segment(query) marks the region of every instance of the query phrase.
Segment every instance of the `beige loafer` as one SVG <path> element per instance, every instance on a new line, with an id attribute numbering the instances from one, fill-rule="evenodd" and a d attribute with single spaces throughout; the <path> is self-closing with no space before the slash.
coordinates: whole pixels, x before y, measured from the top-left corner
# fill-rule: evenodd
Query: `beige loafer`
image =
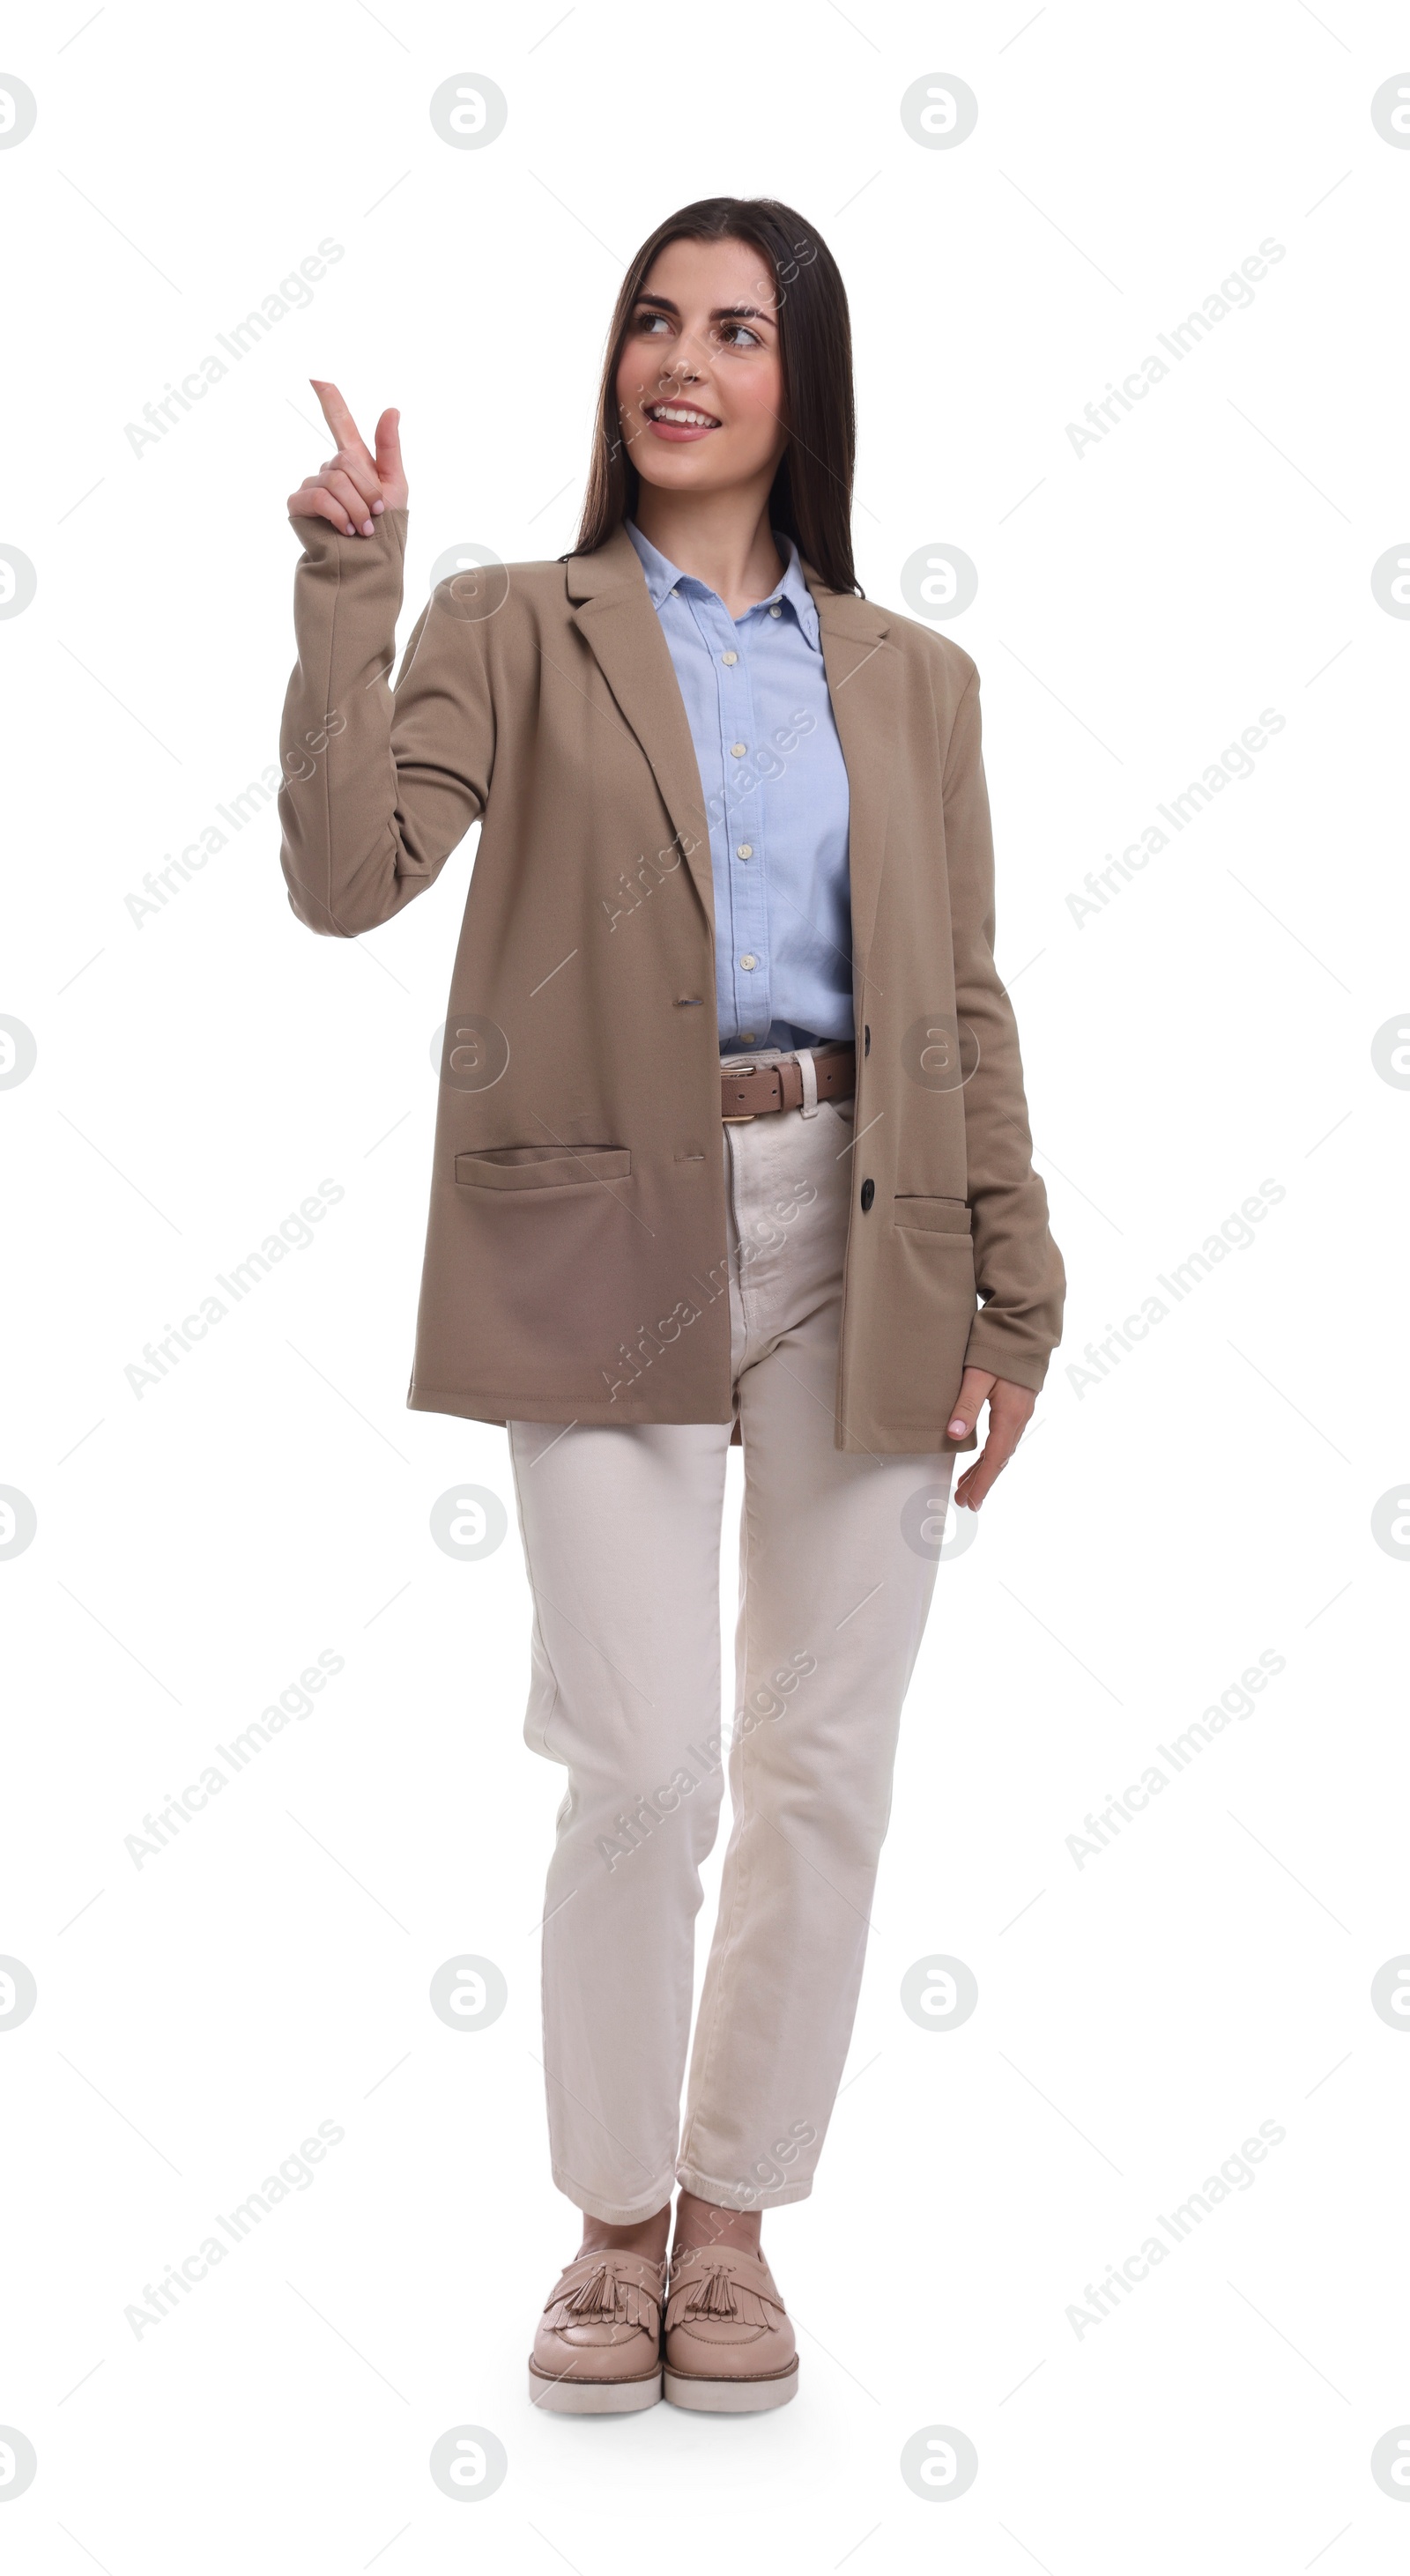
<path id="1" fill-rule="evenodd" d="M 766 2260 L 729 2247 L 689 2249 L 673 2259 L 666 2313 L 664 2392 L 667 2402 L 702 2411 L 746 2412 L 778 2407 L 797 2394 L 798 2358 L 794 2333 Z"/>
<path id="2" fill-rule="evenodd" d="M 580 2256 L 565 2267 L 543 2311 L 529 2363 L 530 2400 L 547 2410 L 580 2413 L 638 2411 L 659 2401 L 662 2393 L 661 2319 L 667 2265 L 627 2252 L 608 2249 Z"/>

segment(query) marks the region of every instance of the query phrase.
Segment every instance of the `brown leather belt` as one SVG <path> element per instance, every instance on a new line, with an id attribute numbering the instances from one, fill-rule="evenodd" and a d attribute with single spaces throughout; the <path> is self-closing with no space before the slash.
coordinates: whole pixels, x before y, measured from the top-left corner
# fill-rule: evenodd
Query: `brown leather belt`
<path id="1" fill-rule="evenodd" d="M 800 1108 L 804 1098 L 802 1069 L 795 1057 L 786 1057 L 778 1063 L 721 1073 L 723 1123 L 745 1123 L 760 1114 Z M 813 1054 L 819 1100 L 848 1098 L 855 1093 L 856 1073 L 855 1047 L 849 1045 Z"/>

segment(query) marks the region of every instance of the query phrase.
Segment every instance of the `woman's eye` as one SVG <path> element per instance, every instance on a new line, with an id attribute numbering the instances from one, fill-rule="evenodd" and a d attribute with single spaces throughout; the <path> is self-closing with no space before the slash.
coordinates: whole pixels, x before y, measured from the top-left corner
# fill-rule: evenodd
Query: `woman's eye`
<path id="1" fill-rule="evenodd" d="M 660 314 L 644 313 L 637 316 L 636 328 L 644 334 L 649 334 L 659 329 L 664 331 L 670 328 L 665 316 Z"/>
<path id="2" fill-rule="evenodd" d="M 722 336 L 732 345 L 739 347 L 759 347 L 763 345 L 759 337 L 748 326 L 741 323 L 723 325 Z"/>

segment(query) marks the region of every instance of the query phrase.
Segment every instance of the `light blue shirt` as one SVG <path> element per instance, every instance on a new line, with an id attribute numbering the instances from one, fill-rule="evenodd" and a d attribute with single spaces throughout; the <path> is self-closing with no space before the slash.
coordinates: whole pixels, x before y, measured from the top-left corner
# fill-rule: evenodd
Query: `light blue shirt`
<path id="1" fill-rule="evenodd" d="M 788 568 L 772 593 L 736 620 L 707 583 L 681 572 L 627 520 L 679 682 L 698 762 L 709 829 L 714 895 L 718 1029 L 722 1050 L 853 1037 L 848 781 L 828 691 L 817 615 L 793 541 L 774 532 Z"/>

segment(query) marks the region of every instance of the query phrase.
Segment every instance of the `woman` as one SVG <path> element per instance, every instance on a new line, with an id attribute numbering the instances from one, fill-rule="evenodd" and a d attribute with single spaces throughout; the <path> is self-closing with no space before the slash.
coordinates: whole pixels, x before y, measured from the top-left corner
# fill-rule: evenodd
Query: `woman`
<path id="1" fill-rule="evenodd" d="M 583 2214 L 583 2240 L 544 2308 L 529 2369 L 534 2401 L 576 2413 L 639 2408 L 665 2397 L 699 2410 L 754 2411 L 795 2394 L 795 2338 L 760 2244 L 761 2213 L 808 2194 L 850 2038 L 902 1703 L 929 1608 L 954 1456 L 988 1434 L 955 1499 L 977 1509 L 1018 1443 L 1058 1335 L 1063 1281 L 1031 1152 L 1013 1018 L 992 959 L 992 860 L 974 663 L 952 643 L 861 598 L 851 563 L 853 407 L 847 301 L 831 254 L 799 216 L 775 202 L 709 199 L 668 219 L 632 261 L 612 327 L 582 531 L 566 559 L 458 575 L 435 589 L 389 690 L 407 520 L 396 412 L 384 413 L 368 452 L 335 386 L 316 387 L 338 452 L 288 503 L 305 546 L 295 585 L 299 659 L 285 708 L 282 858 L 296 915 L 318 932 L 360 935 L 425 891 L 470 824 L 483 822 L 450 994 L 411 1406 L 506 1424 L 535 1611 L 528 1742 L 568 1771 L 545 1907 L 542 2002 L 554 2179 Z M 726 1450 L 742 1438 L 745 1486 L 729 1849 L 679 2135 L 700 1879 L 722 1799 L 717 1583 Z"/>

